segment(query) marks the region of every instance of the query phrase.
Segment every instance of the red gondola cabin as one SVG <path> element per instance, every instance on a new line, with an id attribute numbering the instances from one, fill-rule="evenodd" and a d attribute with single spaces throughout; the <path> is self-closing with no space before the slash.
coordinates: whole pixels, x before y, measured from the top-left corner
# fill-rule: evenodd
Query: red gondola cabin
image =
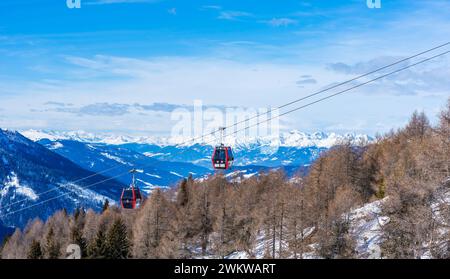
<path id="1" fill-rule="evenodd" d="M 132 186 L 129 186 L 131 187 L 127 189 L 123 189 L 121 197 L 121 204 L 122 208 L 127 209 L 135 209 L 139 207 L 141 205 L 142 201 L 142 197 L 141 193 L 139 189 Z"/>
<path id="2" fill-rule="evenodd" d="M 121 206 L 122 208 L 127 209 L 135 209 L 139 207 L 142 203 L 144 198 L 140 191 L 139 187 L 136 187 L 135 178 L 135 174 L 138 171 L 134 169 L 129 172 L 132 173 L 132 182 L 129 188 L 124 188 L 122 192 L 120 200 Z"/>
<path id="3" fill-rule="evenodd" d="M 226 170 L 230 168 L 232 165 L 234 160 L 234 156 L 231 147 L 223 146 L 225 145 L 221 145 L 215 147 L 212 158 L 212 162 L 214 169 Z"/>

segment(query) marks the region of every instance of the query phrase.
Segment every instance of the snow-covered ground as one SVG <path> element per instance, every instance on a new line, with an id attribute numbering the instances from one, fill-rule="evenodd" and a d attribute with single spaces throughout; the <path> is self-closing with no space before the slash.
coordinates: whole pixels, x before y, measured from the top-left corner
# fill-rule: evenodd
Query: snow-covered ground
<path id="1" fill-rule="evenodd" d="M 22 198 L 26 198 L 34 201 L 38 199 L 39 197 L 34 191 L 34 190 L 26 185 L 21 184 L 17 176 L 13 171 L 7 178 L 7 182 L 5 183 L 3 188 L 0 191 L 0 197 L 2 197 L 6 196 L 9 192 L 13 192 L 13 198 L 15 194 L 22 196 Z"/>
<path id="2" fill-rule="evenodd" d="M 129 163 L 124 161 L 120 158 L 116 156 L 112 155 L 108 153 L 103 152 L 100 154 L 107 158 L 111 160 L 113 160 L 122 164 L 127 165 L 132 165 Z"/>
<path id="3" fill-rule="evenodd" d="M 157 178 L 161 178 L 161 176 L 153 174 L 145 173 L 146 175 L 152 177 Z"/>
<path id="4" fill-rule="evenodd" d="M 260 233 L 257 238 L 255 247 L 251 252 L 252 256 L 248 252 L 242 251 L 237 251 L 227 256 L 227 259 L 248 259 L 252 257 L 258 259 L 263 259 L 267 251 L 271 249 L 273 241 L 269 240 L 266 240 L 264 233 Z M 311 236 L 315 229 L 314 227 L 310 228 L 306 228 L 303 232 L 304 238 L 305 239 Z M 279 257 L 280 242 L 278 239 L 275 243 L 276 257 Z M 309 253 L 304 253 L 303 258 L 305 259 L 314 258 L 313 253 L 307 252 Z M 281 243 L 283 249 L 289 246 L 284 240 Z M 292 254 L 289 258 L 293 258 Z M 309 247 L 312 248 L 314 247 Z"/>
<path id="5" fill-rule="evenodd" d="M 352 237 L 356 242 L 356 258 L 365 259 L 381 259 L 382 226 L 386 225 L 390 218 L 381 214 L 383 204 L 390 198 L 387 198 L 367 204 L 348 213 L 350 221 L 350 233 Z M 270 240 L 266 240 L 262 234 L 258 238 L 254 250 L 250 253 L 257 258 L 263 258 L 267 247 L 271 246 Z M 446 192 L 441 195 L 441 199 L 432 205 L 434 215 L 434 219 L 445 223 L 445 220 L 441 220 L 439 203 L 450 204 L 450 192 Z M 308 245 L 308 252 L 303 255 L 303 259 L 314 258 L 319 258 L 317 251 L 318 245 L 315 243 Z M 229 259 L 245 259 L 252 258 L 250 254 L 244 251 L 236 251 L 228 256 Z M 424 243 L 424 248 L 420 257 L 423 259 L 431 258 L 431 253 L 429 248 L 429 243 Z M 314 228 L 309 228 L 304 231 L 305 237 L 309 237 L 314 232 Z M 438 230 L 438 235 L 445 236 L 448 232 L 448 228 Z M 277 251 L 280 244 L 278 240 L 275 246 Z M 282 245 L 285 246 L 284 242 Z"/>
<path id="6" fill-rule="evenodd" d="M 380 244 L 382 235 L 381 231 L 381 227 L 389 221 L 389 217 L 381 216 L 381 207 L 386 199 L 366 204 L 360 208 L 351 211 L 349 214 L 351 224 L 350 233 L 356 241 L 357 258 L 370 259 L 375 259 L 380 258 L 381 254 Z M 263 258 L 268 247 L 272 245 L 271 240 L 266 240 L 262 232 L 258 237 L 254 249 L 250 253 L 243 251 L 237 251 L 227 256 L 228 259 L 247 259 L 252 257 L 259 259 Z M 309 259 L 320 258 L 316 252 L 318 245 L 314 243 L 308 246 L 308 251 L 303 254 L 303 259 Z M 311 227 L 304 230 L 303 234 L 305 239 L 309 237 L 315 232 L 315 228 Z M 275 246 L 277 253 L 280 245 L 280 241 L 276 241 Z M 287 243 L 282 242 L 283 247 L 287 247 Z M 292 259 L 293 255 L 287 257 Z"/>
<path id="7" fill-rule="evenodd" d="M 182 178 L 184 178 L 184 176 L 176 172 L 172 171 L 169 172 L 172 174 L 178 176 Z"/>
<path id="8" fill-rule="evenodd" d="M 73 197 L 73 202 L 78 202 L 83 199 L 88 200 L 94 203 L 97 203 L 102 204 L 108 199 L 111 205 L 117 204 L 115 202 L 109 199 L 105 196 L 98 193 L 94 191 L 78 185 L 74 183 L 59 183 L 58 185 L 61 189 L 65 189 L 70 191 L 70 193 L 66 192 L 61 195 L 67 195 L 70 197 L 74 196 Z"/>
<path id="9" fill-rule="evenodd" d="M 59 142 L 54 142 L 50 148 L 49 149 L 54 150 L 65 147 Z"/>
<path id="10" fill-rule="evenodd" d="M 373 202 L 350 212 L 351 227 L 350 232 L 356 241 L 357 258 L 374 259 L 381 257 L 381 251 L 380 247 L 382 235 L 382 226 L 389 222 L 389 218 L 385 216 L 381 216 L 381 208 L 386 199 Z"/>

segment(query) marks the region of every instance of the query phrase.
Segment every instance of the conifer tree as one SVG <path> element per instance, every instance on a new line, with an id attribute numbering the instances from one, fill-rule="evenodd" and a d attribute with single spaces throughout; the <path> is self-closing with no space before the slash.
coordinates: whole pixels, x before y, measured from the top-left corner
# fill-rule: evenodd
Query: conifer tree
<path id="1" fill-rule="evenodd" d="M 123 221 L 119 216 L 114 222 L 108 232 L 106 244 L 108 253 L 107 257 L 111 259 L 127 259 L 130 255 L 130 247 L 131 245 L 128 236 L 127 227 Z"/>
<path id="2" fill-rule="evenodd" d="M 81 257 L 83 258 L 87 256 L 87 242 L 85 238 L 82 234 L 81 228 L 76 224 L 72 227 L 71 236 L 71 240 L 73 244 L 77 244 L 80 248 L 81 252 Z"/>
<path id="3" fill-rule="evenodd" d="M 74 215 L 74 220 L 77 221 L 79 217 L 81 212 L 80 213 L 80 208 L 78 207 L 74 210 L 73 217 Z"/>
<path id="4" fill-rule="evenodd" d="M 30 246 L 30 248 L 27 257 L 29 259 L 42 259 L 43 255 L 43 254 L 40 242 L 36 240 L 33 240 Z"/>
<path id="5" fill-rule="evenodd" d="M 59 242 L 56 238 L 54 232 L 53 226 L 51 226 L 47 234 L 46 239 L 46 244 L 45 248 L 47 257 L 49 259 L 55 259 L 59 258 L 61 254 L 60 252 L 61 246 Z"/>
<path id="6" fill-rule="evenodd" d="M 106 198 L 102 207 L 102 213 L 106 211 L 109 207 L 109 200 L 107 199 Z"/>
<path id="7" fill-rule="evenodd" d="M 185 178 L 181 183 L 178 190 L 177 195 L 177 206 L 179 207 L 183 207 L 187 205 L 188 203 L 188 191 L 187 186 L 188 182 Z"/>
<path id="8" fill-rule="evenodd" d="M 105 232 L 105 226 L 101 225 L 98 230 L 96 236 L 90 244 L 88 248 L 88 257 L 94 259 L 103 259 L 107 258 L 108 254 L 108 250 Z"/>

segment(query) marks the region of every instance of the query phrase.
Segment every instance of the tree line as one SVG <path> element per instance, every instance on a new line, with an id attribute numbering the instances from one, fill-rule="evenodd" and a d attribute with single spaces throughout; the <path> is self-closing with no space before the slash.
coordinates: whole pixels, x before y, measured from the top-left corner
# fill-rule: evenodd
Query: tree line
<path id="1" fill-rule="evenodd" d="M 245 252 L 249 258 L 302 258 L 310 256 L 325 258 L 357 258 L 361 256 L 357 250 L 355 236 L 352 232 L 349 212 L 367 203 L 382 199 L 382 214 L 390 219 L 382 227 L 381 258 L 418 258 L 426 255 L 433 258 L 448 258 L 450 254 L 450 133 L 450 100 L 439 116 L 439 124 L 432 126 L 424 113 L 415 112 L 406 127 L 377 137 L 373 142 L 350 143 L 342 142 L 322 154 L 313 164 L 306 175 L 300 175 L 290 179 L 281 171 L 273 171 L 244 179 L 227 179 L 222 175 L 215 175 L 203 180 L 195 180 L 191 177 L 181 181 L 177 187 L 164 191 L 157 188 L 137 211 L 122 210 L 106 203 L 101 213 L 81 208 L 70 214 L 63 210 L 56 213 L 47 220 L 31 220 L 23 230 L 17 229 L 4 243 L 1 252 L 2 258 L 54 259 L 66 257 L 66 249 L 69 244 L 76 244 L 81 248 L 81 258 L 104 259 L 147 258 L 224 258 L 236 252 Z"/>

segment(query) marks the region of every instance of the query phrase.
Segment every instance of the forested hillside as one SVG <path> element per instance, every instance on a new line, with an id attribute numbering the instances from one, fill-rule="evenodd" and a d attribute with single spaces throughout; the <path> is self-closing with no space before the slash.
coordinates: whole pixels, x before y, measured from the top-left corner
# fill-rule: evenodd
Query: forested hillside
<path id="1" fill-rule="evenodd" d="M 225 258 L 238 252 L 250 258 L 260 257 L 273 258 L 359 258 L 364 256 L 357 248 L 357 236 L 352 229 L 351 212 L 372 202 L 379 201 L 381 214 L 385 218 L 379 221 L 380 258 L 418 258 L 423 257 L 450 258 L 450 206 L 450 99 L 447 106 L 441 111 L 439 124 L 432 127 L 424 113 L 414 113 L 406 127 L 377 138 L 375 142 L 362 146 L 345 143 L 336 146 L 317 159 L 306 176 L 288 180 L 282 172 L 272 172 L 233 183 L 219 175 L 200 181 L 189 179 L 182 182 L 177 188 L 164 191 L 156 190 L 138 211 L 126 211 L 105 205 L 103 213 L 98 214 L 91 210 L 79 209 L 72 216 L 60 210 L 46 221 L 32 220 L 23 231 L 17 230 L 6 242 L 2 250 L 2 258 L 65 258 L 66 247 L 72 242 L 81 246 L 83 258 Z"/>

